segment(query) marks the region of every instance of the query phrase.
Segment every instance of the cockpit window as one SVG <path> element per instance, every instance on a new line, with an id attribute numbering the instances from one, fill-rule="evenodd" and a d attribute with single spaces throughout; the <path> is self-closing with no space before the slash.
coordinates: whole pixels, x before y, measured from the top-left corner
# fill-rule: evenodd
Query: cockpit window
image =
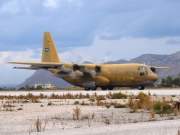
<path id="1" fill-rule="evenodd" d="M 150 70 L 150 67 L 146 66 L 139 66 L 138 69 L 138 71 L 142 72 L 146 71 L 145 72 L 147 75 Z M 142 75 L 141 74 L 141 76 L 142 76 Z"/>
<path id="2" fill-rule="evenodd" d="M 138 69 L 138 71 L 145 71 L 146 69 L 147 68 L 143 66 L 139 66 Z"/>

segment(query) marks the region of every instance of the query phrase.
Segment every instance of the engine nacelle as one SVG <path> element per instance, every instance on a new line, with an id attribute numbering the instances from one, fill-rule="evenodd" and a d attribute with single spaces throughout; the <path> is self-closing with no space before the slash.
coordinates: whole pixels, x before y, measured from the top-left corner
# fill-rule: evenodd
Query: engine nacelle
<path id="1" fill-rule="evenodd" d="M 59 70 L 63 72 L 64 72 L 68 73 L 72 71 L 71 69 L 67 68 L 63 65 L 61 65 L 61 66 L 57 68 Z"/>

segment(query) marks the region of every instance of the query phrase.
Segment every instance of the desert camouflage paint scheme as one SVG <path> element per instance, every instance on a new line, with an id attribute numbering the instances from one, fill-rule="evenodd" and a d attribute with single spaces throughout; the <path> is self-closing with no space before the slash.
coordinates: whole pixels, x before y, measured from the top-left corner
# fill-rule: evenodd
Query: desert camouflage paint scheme
<path id="1" fill-rule="evenodd" d="M 16 64 L 20 64 L 31 65 L 28 67 L 13 67 L 16 69 L 25 69 L 36 70 L 41 69 L 48 70 L 54 74 L 54 76 L 59 77 L 73 85 L 82 87 L 86 90 L 96 90 L 98 86 L 99 88 L 100 86 L 102 90 L 111 90 L 115 87 L 120 87 L 125 86 L 136 87 L 141 90 L 143 90 L 145 86 L 150 85 L 151 85 L 156 81 L 158 80 L 158 77 L 154 72 L 156 68 L 168 68 L 166 67 L 151 67 L 144 64 L 137 63 L 119 64 L 80 64 L 68 63 L 60 62 L 60 60 L 57 53 L 53 42 L 51 36 L 49 32 L 45 32 L 44 35 L 42 47 L 42 62 L 9 62 L 7 63 Z"/>

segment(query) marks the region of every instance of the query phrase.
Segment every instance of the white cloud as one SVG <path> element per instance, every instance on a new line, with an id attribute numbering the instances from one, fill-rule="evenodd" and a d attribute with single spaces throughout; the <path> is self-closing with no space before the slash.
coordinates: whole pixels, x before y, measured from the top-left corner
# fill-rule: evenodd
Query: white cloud
<path id="1" fill-rule="evenodd" d="M 57 0 L 46 0 L 43 2 L 43 6 L 47 8 L 57 8 L 58 6 Z"/>
<path id="2" fill-rule="evenodd" d="M 32 50 L 28 49 L 24 51 L 4 51 L 0 52 L 0 58 L 1 56 L 0 63 L 1 64 L 3 64 L 8 61 L 40 61 L 40 58 L 36 58 L 32 57 L 35 55 L 35 50 Z"/>
<path id="3" fill-rule="evenodd" d="M 179 44 L 174 45 L 173 47 L 167 44 L 168 39 L 175 39 L 179 37 L 174 37 L 158 38 L 154 39 L 142 38 L 133 38 L 129 37 L 125 38 L 121 38 L 116 40 L 102 40 L 98 37 L 96 36 L 94 40 L 93 44 L 87 47 L 78 47 L 70 48 L 69 51 L 64 52 L 59 54 L 61 61 L 66 62 L 66 61 L 71 62 L 76 62 L 80 63 L 85 61 L 89 61 L 95 63 L 104 63 L 104 62 L 122 59 L 129 60 L 133 58 L 137 57 L 143 54 L 170 54 L 179 51 Z M 79 60 L 81 61 L 77 61 L 77 57 L 83 58 Z"/>
<path id="4" fill-rule="evenodd" d="M 17 1 L 15 0 L 11 1 L 9 1 L 5 3 L 3 3 L 3 4 L 0 8 L 0 13 L 5 13 L 14 14 L 12 15 L 19 13 L 21 10 L 19 5 Z"/>
<path id="5" fill-rule="evenodd" d="M 20 66 L 21 65 L 8 64 L 5 62 L 14 61 L 20 61 L 20 62 L 24 61 L 29 62 L 27 61 L 32 61 L 36 62 L 40 61 L 40 57 L 34 58 L 35 52 L 37 50 L 32 50 L 28 49 L 24 51 L 8 51 L 0 52 L 0 65 L 1 77 L 3 77 L 3 79 L 0 79 L 1 80 L 0 84 L 17 84 L 17 85 L 21 83 L 27 78 L 31 76 L 34 72 L 34 70 L 24 70 L 14 69 L 12 68 L 16 66 Z"/>

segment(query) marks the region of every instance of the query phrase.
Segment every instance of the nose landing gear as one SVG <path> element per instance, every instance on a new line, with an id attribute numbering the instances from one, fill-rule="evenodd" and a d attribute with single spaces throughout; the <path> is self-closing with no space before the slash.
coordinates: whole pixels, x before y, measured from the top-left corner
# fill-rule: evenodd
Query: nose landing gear
<path id="1" fill-rule="evenodd" d="M 145 87 L 143 85 L 139 85 L 141 86 L 138 86 L 138 90 L 144 90 Z"/>

